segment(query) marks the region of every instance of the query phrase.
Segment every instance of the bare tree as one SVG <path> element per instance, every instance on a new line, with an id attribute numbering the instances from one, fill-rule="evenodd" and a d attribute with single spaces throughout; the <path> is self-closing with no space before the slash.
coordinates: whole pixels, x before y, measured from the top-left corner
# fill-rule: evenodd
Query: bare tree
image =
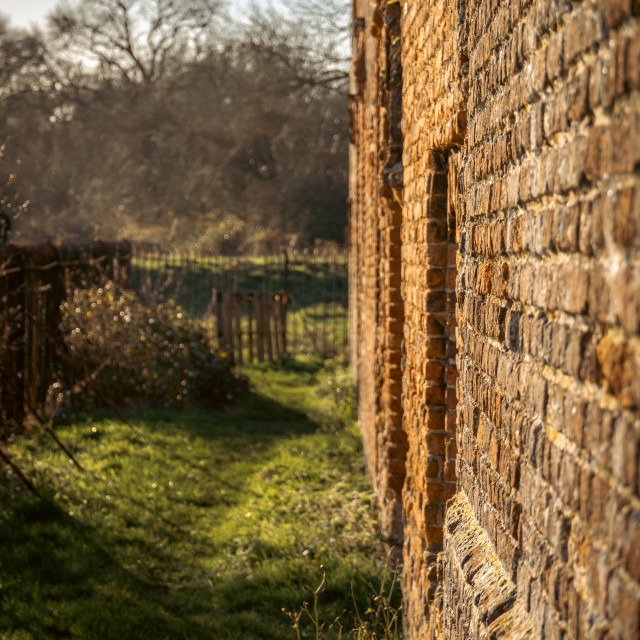
<path id="1" fill-rule="evenodd" d="M 116 79 L 132 83 L 156 81 L 184 64 L 197 60 L 209 52 L 213 30 L 225 0 L 83 0 L 77 7 L 62 3 L 49 15 L 49 24 L 54 45 L 60 54 L 67 58 L 94 66 L 96 75 L 101 79 Z"/>
<path id="2" fill-rule="evenodd" d="M 272 247 L 296 238 L 303 244 L 321 238 L 340 241 L 346 221 L 347 173 L 347 56 L 342 44 L 349 11 L 338 11 L 345 0 L 302 0 L 281 14 L 274 8 L 262 14 L 256 5 L 242 23 L 220 34 L 221 4 L 210 0 L 82 0 L 78 6 L 61 5 L 51 17 L 51 33 L 33 34 L 37 48 L 12 70 L 14 80 L 5 81 L 0 60 L 0 109 L 12 109 L 6 130 L 15 142 L 10 145 L 11 167 L 20 162 L 20 179 L 32 199 L 31 215 L 16 231 L 31 240 L 53 237 L 72 239 L 128 237 L 160 241 L 202 242 L 226 252 L 257 250 L 268 241 Z M 2 101 L 2 93 L 11 84 L 24 86 L 25 94 L 13 93 L 16 102 Z"/>
<path id="3" fill-rule="evenodd" d="M 284 0 L 285 9 L 279 9 L 270 4 L 264 7 L 253 0 L 244 25 L 243 46 L 253 51 L 256 56 L 272 58 L 287 74 L 288 90 L 322 87 L 344 92 L 348 80 L 350 59 L 348 39 L 349 35 L 348 22 L 349 12 L 347 0 Z"/>

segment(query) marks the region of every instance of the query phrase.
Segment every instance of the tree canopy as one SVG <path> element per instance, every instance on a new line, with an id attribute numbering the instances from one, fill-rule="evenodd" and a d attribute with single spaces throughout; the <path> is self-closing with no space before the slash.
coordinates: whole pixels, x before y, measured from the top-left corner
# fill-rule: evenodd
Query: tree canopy
<path id="1" fill-rule="evenodd" d="M 154 242 L 196 245 L 229 253 L 272 250 L 289 245 L 302 246 L 321 241 L 342 242 L 346 221 L 348 128 L 347 119 L 347 8 L 345 0 L 301 0 L 264 8 L 254 3 L 243 17 L 231 17 L 222 0 L 82 0 L 71 5 L 62 3 L 50 14 L 48 28 L 40 32 L 13 29 L 7 19 L 0 21 L 0 144 L 4 145 L 4 169 L 14 177 L 13 239 L 17 242 L 127 238 Z M 20 200 L 30 200 L 28 215 L 21 215 Z"/>

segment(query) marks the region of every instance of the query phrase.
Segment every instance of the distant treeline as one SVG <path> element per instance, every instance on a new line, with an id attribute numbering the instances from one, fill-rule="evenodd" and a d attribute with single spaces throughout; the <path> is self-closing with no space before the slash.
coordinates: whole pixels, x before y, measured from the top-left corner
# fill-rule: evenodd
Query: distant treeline
<path id="1" fill-rule="evenodd" d="M 50 16 L 47 29 L 41 32 L 13 29 L 9 19 L 0 19 L 0 204 L 12 219 L 10 242 L 113 240 L 121 238 L 178 245 L 194 245 L 228 254 L 273 251 L 283 246 L 305 246 L 320 242 L 342 243 L 346 226 L 348 123 L 347 112 L 348 2 L 344 0 L 300 0 L 280 9 L 254 7 L 241 18 L 232 18 L 219 0 L 83 0 L 74 4 L 61 3 Z"/>

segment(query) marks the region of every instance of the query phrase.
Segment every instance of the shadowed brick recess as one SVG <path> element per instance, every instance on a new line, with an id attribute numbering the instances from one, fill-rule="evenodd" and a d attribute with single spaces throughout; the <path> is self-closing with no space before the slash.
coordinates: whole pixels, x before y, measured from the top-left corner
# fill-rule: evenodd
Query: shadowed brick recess
<path id="1" fill-rule="evenodd" d="M 638 640 L 640 636 L 640 3 L 636 0 L 553 1 L 353 0 L 352 32 L 350 217 L 351 361 L 358 380 L 359 411 L 368 470 L 379 501 L 381 530 L 403 561 L 404 632 L 408 640 L 497 638 Z"/>

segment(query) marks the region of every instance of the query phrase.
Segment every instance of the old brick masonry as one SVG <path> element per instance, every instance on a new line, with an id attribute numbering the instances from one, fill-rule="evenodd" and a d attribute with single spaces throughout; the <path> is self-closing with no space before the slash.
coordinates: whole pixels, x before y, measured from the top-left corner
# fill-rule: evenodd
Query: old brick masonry
<path id="1" fill-rule="evenodd" d="M 563 1 L 559 0 L 354 0 L 351 102 L 351 359 L 358 378 L 359 408 L 369 472 L 379 499 L 382 531 L 402 552 L 405 638 L 439 638 L 640 639 L 640 7 L 638 0 Z"/>

